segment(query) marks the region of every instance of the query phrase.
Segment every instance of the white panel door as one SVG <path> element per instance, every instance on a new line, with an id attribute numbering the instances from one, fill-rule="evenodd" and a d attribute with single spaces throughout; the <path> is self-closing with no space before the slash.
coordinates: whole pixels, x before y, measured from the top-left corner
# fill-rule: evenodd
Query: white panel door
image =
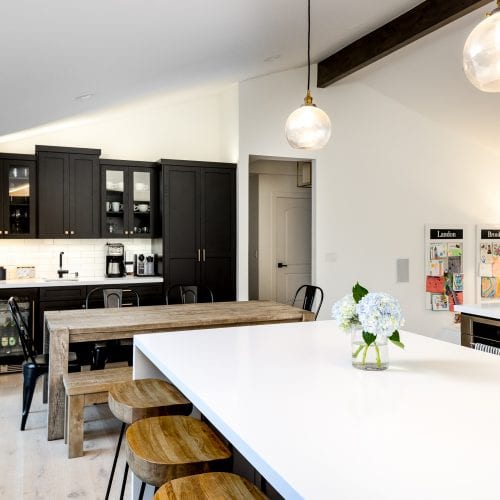
<path id="1" fill-rule="evenodd" d="M 311 282 L 311 199 L 284 195 L 280 195 L 276 197 L 275 210 L 275 255 L 276 259 L 275 266 L 276 301 L 282 303 L 291 303 L 296 291 L 300 286 Z"/>

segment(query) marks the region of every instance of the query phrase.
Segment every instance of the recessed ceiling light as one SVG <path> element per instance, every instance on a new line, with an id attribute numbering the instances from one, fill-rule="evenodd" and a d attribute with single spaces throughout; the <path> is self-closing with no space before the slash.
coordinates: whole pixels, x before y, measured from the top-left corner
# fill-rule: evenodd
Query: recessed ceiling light
<path id="1" fill-rule="evenodd" d="M 88 94 L 85 94 L 78 96 L 75 97 L 75 100 L 82 101 L 88 100 L 94 96 L 96 94 L 90 93 L 86 93 Z"/>
<path id="2" fill-rule="evenodd" d="M 264 62 L 271 62 L 276 60 L 280 58 L 281 56 L 281 54 L 277 54 L 268 57 L 264 59 Z"/>

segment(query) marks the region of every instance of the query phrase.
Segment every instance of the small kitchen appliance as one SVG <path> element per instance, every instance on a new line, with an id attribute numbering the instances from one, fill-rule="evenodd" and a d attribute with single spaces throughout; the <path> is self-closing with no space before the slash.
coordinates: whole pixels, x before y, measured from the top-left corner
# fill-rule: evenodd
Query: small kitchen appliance
<path id="1" fill-rule="evenodd" d="M 136 276 L 153 276 L 157 273 L 155 272 L 156 264 L 156 254 L 145 254 L 136 254 L 134 257 L 134 268 Z"/>
<path id="2" fill-rule="evenodd" d="M 106 268 L 106 277 L 112 278 L 121 277 L 125 276 L 126 272 L 125 267 L 125 258 L 124 245 L 120 243 L 107 243 Z"/>

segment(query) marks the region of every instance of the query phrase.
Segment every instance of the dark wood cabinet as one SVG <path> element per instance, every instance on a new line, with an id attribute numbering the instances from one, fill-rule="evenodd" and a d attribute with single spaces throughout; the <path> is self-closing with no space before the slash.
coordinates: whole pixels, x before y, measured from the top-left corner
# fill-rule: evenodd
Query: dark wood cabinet
<path id="1" fill-rule="evenodd" d="M 236 197 L 235 164 L 203 162 L 193 162 L 174 160 L 162 160 L 162 183 L 164 235 L 163 261 L 165 283 L 167 287 L 174 284 L 203 284 L 212 289 L 216 301 L 235 300 L 236 294 Z"/>
<path id="2" fill-rule="evenodd" d="M 6 154 L 0 154 L 0 238 L 36 238 L 36 164 L 34 155 Z"/>
<path id="3" fill-rule="evenodd" d="M 159 232 L 158 215 L 158 165 L 154 163 L 136 161 L 114 160 L 101 160 L 101 237 L 117 237 L 152 238 Z"/>
<path id="4" fill-rule="evenodd" d="M 99 149 L 67 148 L 48 146 L 36 146 L 36 152 L 38 164 L 38 235 L 42 238 L 98 238 L 100 234 L 100 218 L 99 209 L 100 205 L 99 174 Z"/>

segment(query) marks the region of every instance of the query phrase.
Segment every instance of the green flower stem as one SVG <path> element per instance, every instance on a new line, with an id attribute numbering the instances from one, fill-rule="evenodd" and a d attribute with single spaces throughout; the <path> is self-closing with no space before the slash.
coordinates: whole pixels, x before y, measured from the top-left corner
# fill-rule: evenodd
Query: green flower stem
<path id="1" fill-rule="evenodd" d="M 381 365 L 381 360 L 379 347 L 375 342 L 376 358 L 377 367 L 380 367 Z"/>
<path id="2" fill-rule="evenodd" d="M 362 360 L 362 364 L 365 365 L 366 363 L 367 352 L 369 347 L 369 345 L 367 344 L 365 344 L 364 349 Z"/>
<path id="3" fill-rule="evenodd" d="M 364 345 L 360 345 L 359 347 L 352 355 L 353 358 L 357 358 L 357 357 L 361 351 L 363 349 Z"/>

